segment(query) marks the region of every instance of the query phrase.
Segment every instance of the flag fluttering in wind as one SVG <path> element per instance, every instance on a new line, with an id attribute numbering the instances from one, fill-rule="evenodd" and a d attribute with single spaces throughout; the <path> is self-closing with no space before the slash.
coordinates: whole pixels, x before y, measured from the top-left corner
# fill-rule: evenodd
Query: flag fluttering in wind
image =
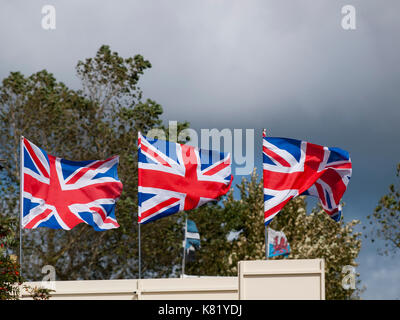
<path id="1" fill-rule="evenodd" d="M 81 223 L 86 223 L 98 231 L 119 228 L 115 214 L 115 207 L 116 201 L 120 196 L 123 187 L 118 177 L 117 169 L 119 160 L 118 155 L 105 160 L 81 161 L 71 161 L 56 157 L 49 154 L 26 139 L 21 138 L 21 169 L 22 199 L 21 203 L 22 227 L 28 229 L 34 229 L 40 227 L 69 230 Z"/>
<path id="2" fill-rule="evenodd" d="M 318 197 L 322 207 L 329 216 L 336 221 L 339 221 L 341 216 L 341 209 L 340 202 L 350 180 L 352 171 L 352 163 L 348 152 L 339 148 L 330 148 L 299 140 L 285 138 L 267 137 L 264 131 L 263 138 L 263 166 L 264 200 L 264 222 L 267 226 L 275 215 L 293 198 L 299 195 L 308 195 Z"/>
<path id="3" fill-rule="evenodd" d="M 139 165 L 138 173 L 139 179 L 138 187 L 139 208 L 138 223 L 144 224 L 181 211 L 194 209 L 227 193 L 232 182 L 230 154 L 199 149 L 191 146 L 155 139 L 149 139 L 139 133 L 138 141 L 139 145 L 138 153 Z"/>
<path id="4" fill-rule="evenodd" d="M 267 250 L 268 258 L 269 258 L 281 255 L 287 256 L 290 252 L 290 246 L 284 233 L 280 231 L 276 231 L 270 228 L 268 228 L 268 233 Z"/>

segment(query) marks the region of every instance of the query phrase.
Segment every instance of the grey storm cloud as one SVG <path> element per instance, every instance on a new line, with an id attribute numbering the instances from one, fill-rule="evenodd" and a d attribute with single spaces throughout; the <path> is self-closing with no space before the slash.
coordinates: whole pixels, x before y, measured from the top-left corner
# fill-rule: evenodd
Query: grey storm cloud
<path id="1" fill-rule="evenodd" d="M 20 71 L 27 75 L 45 68 L 72 88 L 80 87 L 74 68 L 78 60 L 93 56 L 102 44 L 107 44 L 124 57 L 140 53 L 154 65 L 142 76 L 141 86 L 146 97 L 156 100 L 165 109 L 164 120 L 188 120 L 193 128 L 256 128 L 256 139 L 261 139 L 261 128 L 267 128 L 272 135 L 283 136 L 306 140 L 323 145 L 340 147 L 349 151 L 353 162 L 353 176 L 345 196 L 345 218 L 365 219 L 394 180 L 395 166 L 400 160 L 399 138 L 400 100 L 400 21 L 398 17 L 400 2 L 396 0 L 379 1 L 375 0 L 297 0 L 289 1 L 267 0 L 204 0 L 76 1 L 43 1 L 0 1 L 0 77 L 4 78 L 12 71 Z M 56 12 L 56 30 L 43 30 L 41 26 L 41 8 L 48 4 L 54 5 Z M 345 30 L 341 27 L 342 7 L 350 4 L 356 8 L 356 30 Z M 258 155 L 255 163 L 260 168 L 262 158 Z"/>
<path id="2" fill-rule="evenodd" d="M 3 4 L 0 26 L 2 46 L 6 50 L 0 50 L 1 74 L 5 76 L 11 68 L 29 73 L 45 67 L 71 86 L 78 86 L 73 70 L 77 60 L 94 55 L 100 45 L 106 43 L 123 55 L 142 54 L 152 62 L 153 68 L 143 77 L 142 86 L 147 96 L 155 99 L 165 107 L 168 119 L 187 119 L 196 127 L 271 127 L 279 132 L 279 126 L 297 128 L 306 133 L 302 127 L 334 128 L 337 120 L 351 130 L 360 122 L 373 126 L 372 130 L 385 130 L 399 113 L 397 106 L 399 98 L 395 84 L 399 79 L 399 44 L 395 36 L 400 30 L 395 8 L 400 6 L 394 1 L 382 5 L 375 1 L 354 1 L 357 12 L 357 30 L 347 32 L 341 28 L 341 7 L 348 2 L 336 1 L 294 1 L 281 3 L 277 1 L 192 1 L 83 1 L 19 1 Z M 41 28 L 41 6 L 52 3 L 57 11 L 57 30 L 47 32 Z"/>

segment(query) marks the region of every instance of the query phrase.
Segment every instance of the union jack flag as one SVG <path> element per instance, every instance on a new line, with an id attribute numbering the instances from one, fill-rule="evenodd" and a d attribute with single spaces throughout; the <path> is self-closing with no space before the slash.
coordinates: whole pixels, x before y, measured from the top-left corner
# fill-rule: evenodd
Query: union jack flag
<path id="1" fill-rule="evenodd" d="M 97 231 L 106 230 L 119 227 L 115 215 L 115 203 L 122 191 L 122 184 L 118 178 L 117 168 L 119 160 L 117 155 L 106 160 L 82 161 L 83 162 L 65 160 L 48 154 L 43 150 L 23 137 L 21 141 L 22 193 L 22 227 L 28 229 L 34 229 L 38 227 L 44 227 L 69 230 L 81 222 L 92 226 Z"/>
<path id="2" fill-rule="evenodd" d="M 232 182 L 230 155 L 218 152 L 198 149 L 191 146 L 155 139 L 149 139 L 139 133 L 138 141 L 139 181 L 139 193 L 138 197 L 139 203 L 139 209 L 138 222 L 142 224 L 159 219 L 177 212 L 196 208 L 227 193 Z"/>
<path id="3" fill-rule="evenodd" d="M 263 133 L 263 169 L 264 191 L 264 222 L 267 226 L 276 214 L 293 198 L 299 195 L 308 195 L 318 197 L 323 208 L 328 215 L 336 221 L 339 221 L 341 216 L 341 209 L 340 202 L 350 180 L 352 171 L 352 163 L 348 152 L 338 148 L 330 148 L 303 141 L 293 139 L 272 137 L 266 137 L 265 130 Z"/>

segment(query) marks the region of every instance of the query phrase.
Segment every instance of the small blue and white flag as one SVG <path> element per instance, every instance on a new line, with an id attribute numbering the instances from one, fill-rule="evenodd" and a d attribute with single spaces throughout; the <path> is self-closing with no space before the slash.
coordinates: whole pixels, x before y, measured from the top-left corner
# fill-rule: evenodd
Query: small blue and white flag
<path id="1" fill-rule="evenodd" d="M 187 219 L 186 224 L 185 241 L 186 239 L 185 248 L 188 254 L 191 251 L 195 251 L 195 249 L 199 249 L 200 247 L 200 236 L 196 225 L 194 221 Z"/>

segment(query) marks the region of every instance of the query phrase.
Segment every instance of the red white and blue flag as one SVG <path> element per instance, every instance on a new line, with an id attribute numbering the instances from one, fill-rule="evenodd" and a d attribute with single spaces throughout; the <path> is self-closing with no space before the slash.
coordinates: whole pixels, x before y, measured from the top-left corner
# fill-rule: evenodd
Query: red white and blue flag
<path id="1" fill-rule="evenodd" d="M 22 228 L 33 229 L 40 227 L 69 230 L 81 223 L 86 223 L 98 231 L 119 228 L 115 214 L 115 204 L 122 191 L 122 184 L 119 180 L 117 170 L 119 159 L 117 155 L 106 160 L 82 161 L 70 161 L 50 155 L 23 137 L 21 142 L 22 162 L 22 209 Z"/>
<path id="2" fill-rule="evenodd" d="M 299 195 L 308 195 L 318 197 L 321 204 L 326 213 L 335 221 L 339 221 L 341 216 L 341 209 L 340 202 L 350 180 L 352 171 L 352 163 L 348 152 L 339 148 L 330 148 L 299 140 L 285 138 L 267 137 L 264 130 L 263 137 L 263 169 L 264 191 L 264 222 L 267 226 L 276 214 L 293 198 Z"/>
<path id="3" fill-rule="evenodd" d="M 138 188 L 139 211 L 138 222 L 144 224 L 181 211 L 194 209 L 227 193 L 232 183 L 231 166 L 231 159 L 229 154 L 195 148 L 196 147 L 160 140 L 147 138 L 139 133 L 138 142 L 139 181 Z"/>

